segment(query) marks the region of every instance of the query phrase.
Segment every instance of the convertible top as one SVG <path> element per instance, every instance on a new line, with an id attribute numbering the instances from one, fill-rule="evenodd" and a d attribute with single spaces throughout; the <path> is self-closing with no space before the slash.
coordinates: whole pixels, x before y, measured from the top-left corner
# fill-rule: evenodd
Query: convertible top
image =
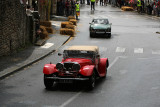
<path id="1" fill-rule="evenodd" d="M 67 49 L 64 50 L 75 50 L 88 51 L 93 51 L 97 53 L 99 52 L 99 50 L 98 46 L 71 46 Z"/>

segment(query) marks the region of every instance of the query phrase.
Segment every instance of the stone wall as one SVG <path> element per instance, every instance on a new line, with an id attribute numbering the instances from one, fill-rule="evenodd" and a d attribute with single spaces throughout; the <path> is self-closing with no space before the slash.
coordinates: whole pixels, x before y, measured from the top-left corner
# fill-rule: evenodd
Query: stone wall
<path id="1" fill-rule="evenodd" d="M 18 49 L 23 48 L 29 43 L 31 42 L 31 34 L 27 32 L 27 17 L 25 12 L 25 8 L 21 3 L 20 5 L 20 0 L 0 0 L 0 47 L 1 51 L 0 52 L 0 56 L 7 55 L 9 55 L 15 52 L 17 52 Z"/>

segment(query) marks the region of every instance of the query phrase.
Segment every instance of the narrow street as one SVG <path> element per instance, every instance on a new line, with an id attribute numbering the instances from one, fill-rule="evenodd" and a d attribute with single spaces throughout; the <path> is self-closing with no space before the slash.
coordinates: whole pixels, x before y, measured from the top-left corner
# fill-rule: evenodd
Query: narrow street
<path id="1" fill-rule="evenodd" d="M 141 15 L 136 12 L 125 11 L 121 11 L 120 8 L 112 7 L 110 5 L 106 6 L 102 6 L 96 5 L 95 11 L 91 11 L 90 6 L 86 5 L 82 5 L 80 11 L 80 16 L 77 29 L 76 36 L 71 40 L 60 48 L 60 49 L 44 59 L 14 74 L 0 81 L 0 93 L 1 107 L 11 106 L 12 107 L 26 107 L 30 106 L 37 107 L 160 107 L 160 77 L 159 79 L 160 71 L 160 35 L 155 33 L 160 30 L 160 21 L 157 17 L 146 15 Z M 62 53 L 63 49 L 73 45 L 95 45 L 99 47 L 100 51 L 100 56 L 109 58 L 110 65 L 108 69 L 107 79 L 99 79 L 96 83 L 94 90 L 90 91 L 87 90 L 85 85 L 81 84 L 68 84 L 64 85 L 60 84 L 56 85 L 53 90 L 46 90 L 43 81 L 43 68 L 44 64 L 51 62 L 55 64 L 61 61 L 62 57 L 57 56 L 59 52 Z M 93 18 L 97 17 L 108 18 L 110 23 L 112 23 L 112 34 L 111 38 L 106 38 L 100 37 L 94 38 L 90 38 L 89 33 L 89 24 Z"/>

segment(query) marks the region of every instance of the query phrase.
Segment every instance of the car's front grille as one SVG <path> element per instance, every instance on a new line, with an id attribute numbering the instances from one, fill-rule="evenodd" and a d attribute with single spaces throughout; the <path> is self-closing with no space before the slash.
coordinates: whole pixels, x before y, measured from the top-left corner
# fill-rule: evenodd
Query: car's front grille
<path id="1" fill-rule="evenodd" d="M 66 71 L 71 71 L 72 69 L 72 67 L 74 63 L 70 62 L 66 62 L 68 63 L 64 63 L 64 67 Z"/>

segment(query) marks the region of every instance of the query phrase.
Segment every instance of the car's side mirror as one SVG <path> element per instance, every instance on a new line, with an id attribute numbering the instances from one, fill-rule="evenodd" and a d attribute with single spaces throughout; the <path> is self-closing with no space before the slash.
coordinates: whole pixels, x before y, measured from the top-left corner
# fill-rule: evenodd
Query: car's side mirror
<path id="1" fill-rule="evenodd" d="M 100 55 L 96 55 L 96 57 L 100 57 Z"/>
<path id="2" fill-rule="evenodd" d="M 89 24 L 91 24 L 90 22 Z"/>
<path id="3" fill-rule="evenodd" d="M 111 25 L 112 25 L 112 23 L 108 23 Z"/>
<path id="4" fill-rule="evenodd" d="M 62 56 L 62 54 L 60 53 L 58 53 L 58 56 Z"/>

